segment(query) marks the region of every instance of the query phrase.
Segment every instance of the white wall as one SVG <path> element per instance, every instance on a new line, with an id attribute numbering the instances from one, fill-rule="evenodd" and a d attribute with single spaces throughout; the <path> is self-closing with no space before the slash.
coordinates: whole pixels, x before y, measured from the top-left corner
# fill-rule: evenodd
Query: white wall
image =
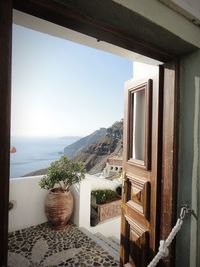
<path id="1" fill-rule="evenodd" d="M 43 176 L 31 176 L 33 177 L 16 178 L 10 180 L 10 201 L 14 204 L 14 208 L 9 212 L 9 232 L 18 230 L 35 225 L 43 223 L 47 221 L 47 219 L 45 215 L 44 206 L 45 199 L 48 192 L 47 190 L 44 190 L 39 187 L 38 183 Z M 87 178 L 82 181 L 80 186 L 76 185 L 71 188 L 74 198 L 74 211 L 72 217 L 72 221 L 78 226 L 90 226 L 90 199 L 91 185 Z"/>
<path id="2" fill-rule="evenodd" d="M 31 226 L 43 223 L 47 221 L 44 209 L 45 198 L 48 193 L 48 191 L 40 188 L 38 183 L 43 176 L 33 176 L 31 177 L 16 178 L 10 180 L 10 201 L 14 204 L 14 208 L 9 212 L 9 232 L 22 229 Z M 90 182 L 88 183 L 86 178 L 80 185 L 82 186 L 76 185 L 71 188 L 74 198 L 74 212 L 72 218 L 72 220 L 77 226 L 82 225 L 86 225 L 89 223 L 90 213 L 90 209 L 86 206 L 90 205 Z M 81 209 L 78 207 L 81 203 Z"/>
<path id="3" fill-rule="evenodd" d="M 160 1 L 165 3 L 173 9 L 186 17 L 191 20 L 195 21 L 195 23 L 199 23 L 200 21 L 200 1 L 198 0 L 160 0 Z"/>
<path id="4" fill-rule="evenodd" d="M 106 237 L 114 237 L 120 240 L 121 222 L 121 217 L 119 216 L 107 220 L 98 224 L 94 227 L 89 227 L 88 229 L 91 233 L 95 234 L 96 233 L 100 233 Z"/>
<path id="5" fill-rule="evenodd" d="M 186 203 L 194 210 L 194 216 L 187 216 L 182 227 L 181 232 L 176 239 L 176 266 L 186 266 L 195 267 L 200 266 L 200 233 L 199 235 L 200 223 L 199 217 L 200 211 L 200 165 L 199 147 L 200 141 L 200 69 L 199 65 L 200 59 L 200 48 L 199 51 L 192 53 L 181 58 L 180 63 L 180 109 L 179 124 L 180 122 L 179 131 L 179 164 L 177 209 L 179 211 L 182 205 Z"/>
<path id="6" fill-rule="evenodd" d="M 46 196 L 48 192 L 40 188 L 38 184 L 42 176 L 34 176 L 32 177 L 16 178 L 10 180 L 10 201 L 14 202 L 14 207 L 9 213 L 9 232 L 19 230 L 28 227 L 43 223 L 47 221 L 44 210 L 44 204 Z M 97 189 L 115 189 L 119 184 L 105 179 L 97 178 L 94 176 L 86 174 L 86 178 L 79 184 L 72 186 L 70 190 L 72 191 L 74 198 L 74 211 L 72 217 L 72 222 L 76 224 L 79 227 L 83 227 L 89 230 L 94 233 L 99 232 L 106 236 L 115 236 L 119 239 L 120 229 L 120 219 L 119 217 L 101 224 L 95 227 L 90 227 L 90 217 L 91 191 Z"/>
<path id="7" fill-rule="evenodd" d="M 42 176 L 36 176 L 34 177 L 16 178 L 10 180 L 10 201 L 14 202 L 14 207 L 9 213 L 9 231 L 13 231 L 25 228 L 30 226 L 39 224 L 44 222 L 47 220 L 44 211 L 44 204 L 45 198 L 47 194 L 47 191 L 40 188 L 38 183 Z"/>
<path id="8" fill-rule="evenodd" d="M 88 229 L 88 228 L 90 225 L 90 195 L 91 189 L 90 182 L 88 182 L 87 178 L 82 181 L 81 181 L 80 185 L 75 185 L 70 188 L 72 189 L 70 189 L 73 194 L 74 200 L 74 210 L 72 215 L 72 219 L 73 223 L 79 227 L 84 227 Z"/>
<path id="9" fill-rule="evenodd" d="M 100 233 L 105 236 L 107 237 L 112 236 L 116 237 L 119 241 L 120 238 L 120 229 L 121 217 L 119 216 L 105 221 L 100 223 L 94 227 L 90 227 L 90 214 L 91 196 L 91 192 L 92 190 L 103 189 L 108 189 L 115 190 L 119 183 L 111 181 L 106 179 L 96 178 L 95 177 L 91 175 L 87 175 L 86 179 L 85 179 L 84 183 L 81 184 L 81 189 L 82 195 L 81 193 L 82 198 L 80 199 L 79 206 L 79 222 L 78 226 L 81 227 L 85 228 L 92 233 Z"/>
<path id="10" fill-rule="evenodd" d="M 150 77 L 158 75 L 158 66 L 154 66 L 152 65 L 146 64 L 139 62 L 134 61 L 133 64 L 133 76 L 134 80 L 136 80 L 146 78 L 150 78 Z"/>
<path id="11" fill-rule="evenodd" d="M 90 214 L 91 196 L 91 192 L 92 190 L 103 189 L 111 189 L 115 190 L 115 189 L 118 185 L 118 183 L 113 182 L 106 179 L 96 178 L 96 177 L 92 175 L 86 174 L 86 178 L 78 185 L 72 187 L 71 190 L 74 196 L 75 207 L 74 212 L 72 217 L 72 221 L 79 227 L 83 227 L 89 230 L 91 228 L 90 225 Z"/>
<path id="12" fill-rule="evenodd" d="M 144 0 L 139 0 L 141 1 L 135 0 L 113 0 L 116 2 L 130 9 L 160 26 L 164 28 L 178 36 L 182 39 L 200 48 L 200 28 L 183 16 L 165 5 L 157 0 L 150 0 L 152 1 Z M 190 7 L 192 4 L 195 9 L 194 3 L 190 3 Z"/>

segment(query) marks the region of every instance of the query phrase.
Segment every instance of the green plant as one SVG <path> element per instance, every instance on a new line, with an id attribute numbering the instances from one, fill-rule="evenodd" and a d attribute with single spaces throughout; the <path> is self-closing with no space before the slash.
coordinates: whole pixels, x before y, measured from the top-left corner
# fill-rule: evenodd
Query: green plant
<path id="1" fill-rule="evenodd" d="M 84 163 L 78 162 L 78 163 L 68 159 L 67 157 L 63 156 L 60 159 L 52 163 L 51 164 L 49 168 L 48 167 L 47 175 L 44 176 L 39 183 L 39 186 L 44 189 L 49 190 L 55 188 L 55 187 L 62 191 L 68 191 L 70 186 L 76 183 L 78 183 L 83 179 L 85 178 L 85 168 L 83 164 Z"/>
<path id="2" fill-rule="evenodd" d="M 106 189 L 102 190 L 93 190 L 90 194 L 96 198 L 96 203 L 98 204 L 102 204 L 106 203 L 119 199 L 119 197 L 116 191 L 114 191 L 109 189 Z"/>

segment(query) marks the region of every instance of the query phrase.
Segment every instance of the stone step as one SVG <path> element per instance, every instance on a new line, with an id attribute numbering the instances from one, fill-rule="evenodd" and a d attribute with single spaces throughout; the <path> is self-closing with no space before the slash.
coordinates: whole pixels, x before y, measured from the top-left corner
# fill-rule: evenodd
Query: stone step
<path id="1" fill-rule="evenodd" d="M 104 242 L 116 252 L 118 256 L 120 253 L 120 246 L 116 241 L 114 237 L 106 237 L 100 233 L 96 233 L 95 236 L 96 236 L 101 240 Z"/>
<path id="2" fill-rule="evenodd" d="M 119 250 L 116 250 L 116 246 L 113 241 L 109 240 L 109 238 L 107 238 L 101 234 L 100 233 L 96 233 L 94 234 L 89 231 L 83 227 L 79 229 L 86 235 L 100 246 L 106 251 L 108 252 L 110 256 L 111 256 L 117 261 L 119 261 L 120 257 L 120 255 Z"/>
<path id="3" fill-rule="evenodd" d="M 114 241 L 115 246 L 116 244 L 117 250 L 120 250 L 120 241 L 117 237 L 113 236 L 110 236 L 109 238 L 113 243 Z"/>

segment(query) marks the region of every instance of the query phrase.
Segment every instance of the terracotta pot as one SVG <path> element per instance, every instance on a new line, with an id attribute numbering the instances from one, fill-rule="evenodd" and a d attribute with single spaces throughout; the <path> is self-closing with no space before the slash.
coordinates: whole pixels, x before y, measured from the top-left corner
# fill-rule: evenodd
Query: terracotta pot
<path id="1" fill-rule="evenodd" d="M 49 191 L 49 193 L 46 198 L 45 205 L 45 212 L 49 222 L 53 229 L 60 230 L 64 229 L 66 226 L 72 214 L 73 208 L 73 197 L 71 193 L 72 192 L 64 192 L 60 190 L 56 189 L 53 189 Z"/>

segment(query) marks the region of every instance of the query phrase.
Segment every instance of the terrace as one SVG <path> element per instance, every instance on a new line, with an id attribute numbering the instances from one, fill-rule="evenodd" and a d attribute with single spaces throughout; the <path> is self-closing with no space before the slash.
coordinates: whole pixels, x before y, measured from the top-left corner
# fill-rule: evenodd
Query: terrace
<path id="1" fill-rule="evenodd" d="M 64 231 L 56 231 L 49 228 L 44 210 L 44 201 L 48 191 L 39 188 L 38 183 L 42 176 L 35 176 L 11 179 L 10 186 L 10 202 L 14 205 L 9 214 L 9 266 L 77 266 L 119 266 L 119 248 L 120 226 L 120 216 L 110 219 L 100 223 L 94 227 L 90 227 L 90 220 L 91 190 L 102 188 L 112 189 L 116 188 L 116 184 L 109 180 L 100 178 L 87 174 L 85 179 L 78 185 L 72 186 L 72 190 L 75 202 L 74 212 L 70 223 Z"/>
<path id="2" fill-rule="evenodd" d="M 8 262 L 9 266 L 17 267 L 36 266 L 107 266 L 118 266 L 118 260 L 116 260 L 106 251 L 81 231 L 75 226 L 71 224 L 65 230 L 60 232 L 51 230 L 45 223 L 37 226 L 29 228 L 9 234 L 9 245 Z"/>

